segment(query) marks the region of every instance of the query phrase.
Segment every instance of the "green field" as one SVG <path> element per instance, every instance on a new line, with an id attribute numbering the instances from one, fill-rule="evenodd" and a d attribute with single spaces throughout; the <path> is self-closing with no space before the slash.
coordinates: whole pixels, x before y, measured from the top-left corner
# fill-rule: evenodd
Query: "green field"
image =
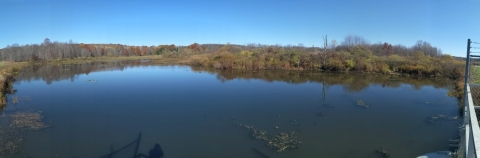
<path id="1" fill-rule="evenodd" d="M 477 84 L 480 83 L 480 66 L 474 66 L 472 67 L 471 76 L 471 83 Z"/>

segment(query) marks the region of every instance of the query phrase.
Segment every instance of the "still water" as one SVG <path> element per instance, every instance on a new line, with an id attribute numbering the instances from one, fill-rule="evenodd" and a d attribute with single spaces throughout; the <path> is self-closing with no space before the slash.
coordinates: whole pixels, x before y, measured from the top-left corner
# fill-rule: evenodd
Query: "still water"
<path id="1" fill-rule="evenodd" d="M 231 71 L 209 70 L 185 66 L 159 66 L 146 61 L 132 61 L 128 62 L 101 62 L 82 64 L 37 66 L 27 67 L 19 77 L 13 87 L 18 91 L 10 96 L 31 97 L 32 101 L 22 101 L 17 104 L 9 104 L 3 111 L 8 114 L 18 111 L 43 111 L 44 120 L 50 127 L 37 131 L 24 131 L 23 155 L 35 158 L 48 157 L 91 158 L 102 156 L 135 140 L 140 132 L 144 133 L 138 151 L 147 154 L 155 143 L 160 143 L 166 157 L 229 157 L 233 158 L 258 157 L 316 157 L 339 158 L 351 157 L 362 158 L 383 157 L 374 151 L 382 147 L 388 150 L 391 158 L 402 158 L 413 157 L 435 151 L 448 150 L 448 140 L 458 138 L 458 120 L 437 120 L 433 122 L 428 121 L 430 117 L 441 114 L 450 117 L 458 116 L 457 99 L 447 96 L 447 91 L 453 87 L 449 80 L 440 79 L 388 76 L 365 74 L 337 74 L 314 72 L 284 71 Z M 250 125 L 273 134 L 294 131 L 298 134 L 298 140 L 302 142 L 300 149 L 289 149 L 279 153 L 268 147 L 266 141 L 253 139 L 249 130 L 236 125 L 237 123 Z M 359 100 L 363 101 L 368 107 L 357 106 Z M 128 156 L 134 154 L 129 151 Z"/>

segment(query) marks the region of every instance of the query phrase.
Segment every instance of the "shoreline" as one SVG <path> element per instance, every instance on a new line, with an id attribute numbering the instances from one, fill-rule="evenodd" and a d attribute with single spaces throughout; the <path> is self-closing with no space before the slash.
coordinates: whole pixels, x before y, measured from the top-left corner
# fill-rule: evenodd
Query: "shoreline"
<path id="1" fill-rule="evenodd" d="M 209 69 L 214 69 L 225 70 L 221 68 L 215 68 L 214 66 L 204 65 L 195 65 L 189 61 L 196 56 L 174 57 L 165 57 L 162 55 L 147 55 L 145 56 L 132 56 L 104 57 L 99 57 L 79 58 L 59 60 L 45 60 L 41 61 L 19 62 L 10 62 L 4 61 L 0 62 L 0 82 L 1 86 L 0 101 L 0 111 L 4 108 L 7 102 L 6 95 L 14 92 L 12 86 L 16 76 L 21 72 L 22 68 L 29 65 L 42 64 L 52 65 L 65 64 L 72 64 L 103 61 L 106 62 L 125 61 L 132 60 L 150 60 L 153 65 L 182 65 L 203 67 Z M 273 71 L 293 71 L 304 72 L 313 71 L 331 73 L 352 73 L 372 75 L 385 75 L 409 77 L 425 77 L 446 78 L 451 79 L 457 84 L 454 84 L 455 88 L 450 91 L 448 95 L 459 99 L 459 108 L 463 108 L 460 106 L 463 96 L 463 76 L 453 78 L 450 76 L 443 76 L 441 75 L 437 76 L 416 74 L 412 74 L 397 72 L 388 73 L 356 71 L 335 71 L 318 69 L 320 70 L 304 69 L 258 69 L 260 70 L 252 69 L 242 69 L 230 68 L 226 70 L 242 71 L 249 71 L 254 72 L 262 70 Z"/>
<path id="2" fill-rule="evenodd" d="M 0 110 L 4 108 L 7 104 L 7 100 L 6 95 L 14 93 L 15 90 L 13 88 L 13 82 L 15 81 L 15 77 L 19 74 L 24 66 L 28 65 L 28 62 L 7 62 L 3 61 L 1 62 L 0 63 L 0 92 L 1 90 L 0 97 Z"/>

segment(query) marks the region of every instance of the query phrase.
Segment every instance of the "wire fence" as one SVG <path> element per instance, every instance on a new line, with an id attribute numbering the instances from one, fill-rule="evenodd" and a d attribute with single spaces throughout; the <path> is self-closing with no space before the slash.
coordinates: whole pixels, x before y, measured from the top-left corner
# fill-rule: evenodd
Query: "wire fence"
<path id="1" fill-rule="evenodd" d="M 470 55 L 468 68 L 467 70 L 469 71 L 468 82 L 470 85 L 470 90 L 474 105 L 480 105 L 480 56 L 472 55 Z M 480 46 L 480 42 L 473 42 L 473 40 L 470 44 L 470 48 L 476 49 L 480 49 L 480 47 L 476 46 Z M 479 119 L 480 117 L 480 108 L 475 108 L 477 119 Z M 472 53 L 476 53 L 478 52 L 473 52 L 469 50 L 471 54 Z"/>
<path id="2" fill-rule="evenodd" d="M 465 73 L 464 100 L 464 126 L 464 139 L 465 141 L 462 146 L 463 154 L 459 157 L 476 158 L 480 151 L 480 126 L 478 118 L 480 118 L 480 106 L 475 106 L 480 104 L 480 55 L 471 53 L 480 53 L 480 52 L 472 52 L 471 49 L 479 49 L 480 42 L 473 42 L 469 39 L 468 41 L 466 62 Z"/>

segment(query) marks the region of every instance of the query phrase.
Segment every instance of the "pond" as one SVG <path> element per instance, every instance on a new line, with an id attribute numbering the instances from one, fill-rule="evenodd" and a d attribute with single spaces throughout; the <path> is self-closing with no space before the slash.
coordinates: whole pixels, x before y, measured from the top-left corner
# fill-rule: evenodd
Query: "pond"
<path id="1" fill-rule="evenodd" d="M 453 85 L 449 79 L 407 77 L 383 75 L 347 73 L 342 74 L 300 71 L 230 71 L 205 69 L 196 67 L 156 65 L 148 61 L 124 61 L 120 62 L 93 62 L 80 64 L 33 66 L 27 67 L 17 78 L 13 88 L 18 91 L 8 97 L 31 98 L 27 100 L 19 100 L 17 104 L 9 103 L 3 110 L 6 116 L 19 111 L 43 111 L 43 121 L 50 127 L 37 131 L 22 131 L 24 140 L 22 152 L 8 156 L 89 158 L 102 156 L 135 140 L 142 131 L 142 137 L 138 152 L 147 154 L 156 142 L 161 145 L 166 157 L 328 157 L 334 158 L 353 157 L 362 158 L 383 157 L 376 150 L 382 148 L 386 149 L 392 158 L 414 157 L 430 152 L 448 150 L 449 139 L 457 139 L 461 119 L 456 119 L 459 113 L 457 100 L 446 95 Z M 252 129 L 246 129 L 245 125 L 274 134 L 294 132 L 301 143 L 299 149 L 289 149 L 279 152 L 267 145 L 267 141 L 252 138 Z M 129 146 L 122 155 L 132 156 L 134 148 Z M 438 115 L 445 116 L 445 119 L 431 119 Z"/>

